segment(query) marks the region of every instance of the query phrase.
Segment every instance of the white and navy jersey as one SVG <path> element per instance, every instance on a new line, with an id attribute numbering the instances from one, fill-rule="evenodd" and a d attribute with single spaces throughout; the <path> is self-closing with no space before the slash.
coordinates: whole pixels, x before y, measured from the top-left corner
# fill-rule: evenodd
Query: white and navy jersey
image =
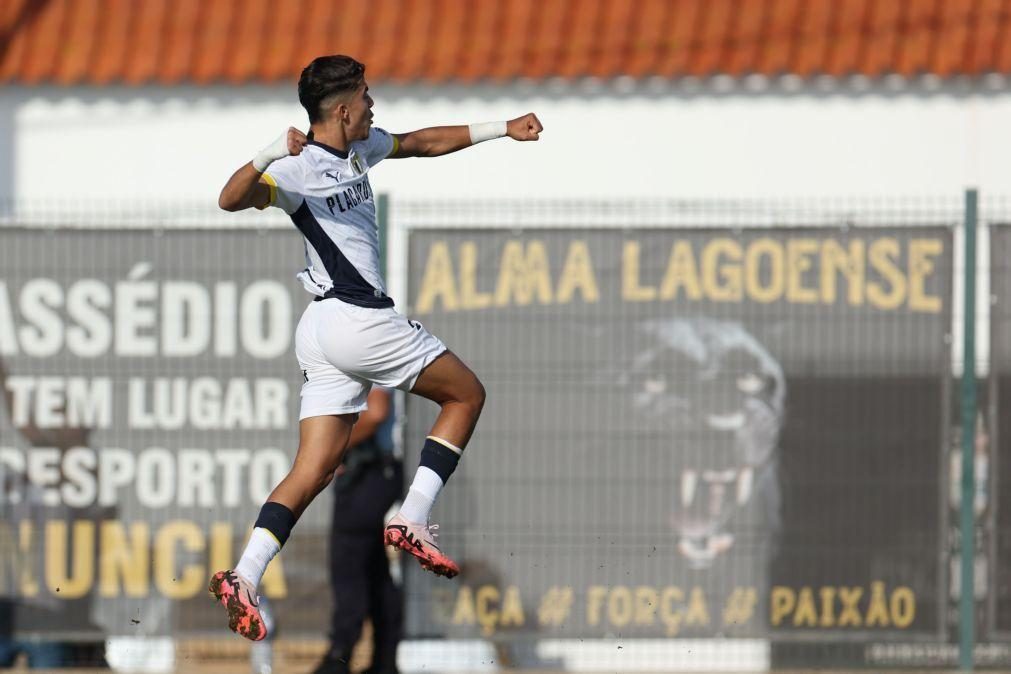
<path id="1" fill-rule="evenodd" d="M 345 302 L 366 307 L 390 307 L 394 301 L 388 297 L 381 273 L 375 200 L 368 178 L 368 169 L 396 151 L 397 139 L 383 129 L 372 128 L 366 140 L 353 142 L 345 152 L 311 140 L 299 155 L 287 157 L 272 163 L 262 177 L 270 186 L 270 204 L 283 209 L 304 236 L 306 269 L 298 275 L 306 289 L 317 296 L 336 297 Z"/>

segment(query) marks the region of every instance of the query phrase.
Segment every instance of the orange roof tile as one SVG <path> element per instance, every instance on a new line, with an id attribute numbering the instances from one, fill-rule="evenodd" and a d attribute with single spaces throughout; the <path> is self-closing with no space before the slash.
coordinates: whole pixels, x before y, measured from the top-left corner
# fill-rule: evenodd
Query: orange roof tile
<path id="1" fill-rule="evenodd" d="M 281 4 L 264 0 L 5 0 L 0 3 L 0 83 L 69 85 L 292 82 L 315 55 L 347 52 L 366 63 L 370 80 L 398 82 L 502 82 L 517 78 L 705 77 L 717 74 L 870 76 L 935 74 L 943 77 L 1011 72 L 1011 15 L 1005 0 L 350 0 L 287 0 Z"/>

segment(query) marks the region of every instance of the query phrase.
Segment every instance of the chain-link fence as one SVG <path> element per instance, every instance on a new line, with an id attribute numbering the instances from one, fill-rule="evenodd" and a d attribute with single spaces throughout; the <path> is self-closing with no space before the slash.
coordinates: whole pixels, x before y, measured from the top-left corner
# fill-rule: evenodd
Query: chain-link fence
<path id="1" fill-rule="evenodd" d="M 974 339 L 981 396 L 975 436 L 975 640 L 978 665 L 1008 663 L 1007 544 L 999 495 L 1002 392 L 1008 370 L 1005 259 L 1011 202 L 982 202 L 978 268 L 963 265 L 964 200 L 864 199 L 729 202 L 697 201 L 410 202 L 393 200 L 386 212 L 390 290 L 401 311 L 424 323 L 477 372 L 489 394 L 477 433 L 435 512 L 446 551 L 463 563 L 461 578 L 447 583 L 406 564 L 408 642 L 401 650 L 402 669 L 490 671 L 507 667 L 623 671 L 740 671 L 787 667 L 950 666 L 958 662 L 960 559 L 962 364 L 965 338 Z M 6 406 L 0 417 L 0 464 L 4 469 L 0 547 L 8 634 L 21 638 L 81 641 L 143 636 L 179 639 L 228 636 L 202 591 L 210 572 L 230 565 L 265 494 L 287 467 L 296 445 L 299 373 L 292 354 L 292 330 L 306 301 L 295 281 L 303 244 L 276 214 L 243 214 L 239 219 L 168 209 L 105 210 L 106 216 L 10 207 L 0 234 L 0 342 Z M 264 583 L 287 641 L 324 637 L 330 608 L 326 592 L 327 498 L 309 510 Z M 407 465 L 412 469 L 436 407 L 410 397 L 401 434 Z M 977 279 L 982 311 L 965 331 L 963 295 L 967 276 Z"/>

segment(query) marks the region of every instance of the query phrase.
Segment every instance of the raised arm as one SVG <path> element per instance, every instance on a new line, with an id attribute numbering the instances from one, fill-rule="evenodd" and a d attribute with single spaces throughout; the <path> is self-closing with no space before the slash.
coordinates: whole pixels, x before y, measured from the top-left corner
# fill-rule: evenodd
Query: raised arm
<path id="1" fill-rule="evenodd" d="M 521 117 L 505 122 L 496 122 L 469 125 L 430 127 L 407 133 L 394 134 L 398 142 L 397 148 L 390 158 L 423 157 L 435 157 L 458 151 L 483 141 L 505 136 L 520 141 L 537 141 L 543 127 L 534 113 L 529 113 Z"/>
<path id="2" fill-rule="evenodd" d="M 238 211 L 253 207 L 261 209 L 270 204 L 270 186 L 262 179 L 262 174 L 272 162 L 287 156 L 300 154 L 308 141 L 306 134 L 291 126 L 287 131 L 256 155 L 253 160 L 239 168 L 226 183 L 219 196 L 219 207 L 227 211 Z"/>

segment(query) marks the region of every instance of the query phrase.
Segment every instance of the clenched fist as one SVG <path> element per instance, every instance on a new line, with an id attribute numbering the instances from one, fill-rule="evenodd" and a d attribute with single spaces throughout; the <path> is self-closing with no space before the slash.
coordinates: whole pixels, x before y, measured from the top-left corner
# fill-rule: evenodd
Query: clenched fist
<path id="1" fill-rule="evenodd" d="M 307 136 L 299 130 L 293 127 L 290 128 L 269 145 L 261 150 L 252 160 L 253 167 L 259 172 L 263 173 L 271 163 L 288 156 L 299 155 L 308 142 Z"/>
<path id="2" fill-rule="evenodd" d="M 539 133 L 543 130 L 543 126 L 537 117 L 534 113 L 530 113 L 507 122 L 507 135 L 514 140 L 523 141 L 535 141 L 539 139 Z"/>
<path id="3" fill-rule="evenodd" d="M 293 127 L 289 127 L 286 137 L 287 148 L 290 155 L 299 155 L 308 142 L 307 136 L 301 131 Z"/>

